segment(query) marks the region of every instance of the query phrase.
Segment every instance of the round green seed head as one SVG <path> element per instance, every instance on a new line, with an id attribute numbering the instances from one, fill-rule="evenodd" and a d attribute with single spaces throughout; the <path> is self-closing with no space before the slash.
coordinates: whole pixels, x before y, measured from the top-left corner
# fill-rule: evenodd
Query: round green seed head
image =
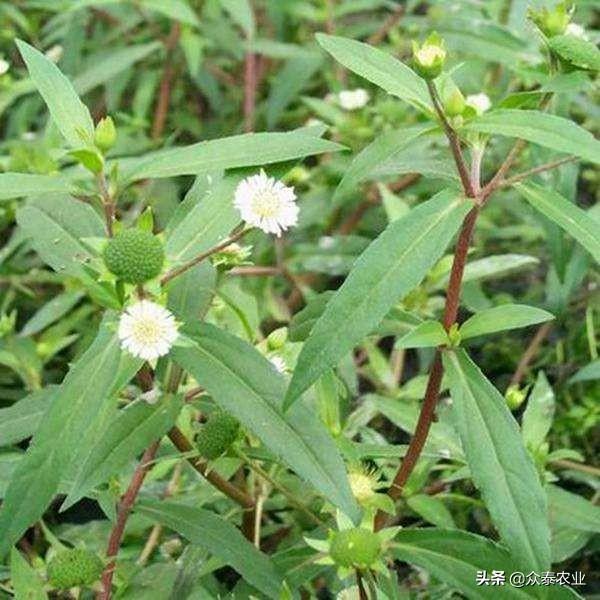
<path id="1" fill-rule="evenodd" d="M 379 538 L 375 533 L 363 528 L 355 528 L 353 529 L 345 530 L 335 533 L 330 544 L 330 555 L 334 562 L 339 565 L 345 567 L 354 567 L 365 568 L 369 567 L 378 559 L 381 552 L 381 542 Z"/>
<path id="2" fill-rule="evenodd" d="M 227 413 L 222 411 L 216 411 L 209 416 L 207 421 L 202 427 L 196 439 L 196 444 L 200 455 L 210 460 L 215 459 L 225 452 L 231 445 L 237 437 L 239 429 L 239 422 L 233 417 Z"/>
<path id="3" fill-rule="evenodd" d="M 132 228 L 121 232 L 111 239 L 105 248 L 103 256 L 107 268 L 120 279 L 128 283 L 141 284 L 154 278 L 160 274 L 164 260 L 164 252 L 162 244 L 158 238 L 151 233 L 136 228 Z"/>
<path id="4" fill-rule="evenodd" d="M 63 551 L 54 556 L 48 565 L 47 571 L 49 582 L 54 588 L 63 589 L 68 589 L 73 587 L 88 586 L 97 581 L 101 576 L 104 566 L 102 560 L 94 553 L 85 549 L 75 548 L 69 550 Z"/>

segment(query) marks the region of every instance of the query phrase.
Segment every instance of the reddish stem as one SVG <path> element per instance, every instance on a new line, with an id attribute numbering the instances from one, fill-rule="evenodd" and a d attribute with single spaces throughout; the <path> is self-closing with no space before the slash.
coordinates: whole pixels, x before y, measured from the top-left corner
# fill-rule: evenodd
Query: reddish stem
<path id="1" fill-rule="evenodd" d="M 123 536 L 126 523 L 134 503 L 159 446 L 160 441 L 156 441 L 145 451 L 135 471 L 128 488 L 122 498 L 118 508 L 117 520 L 111 532 L 109 540 L 106 554 L 109 561 L 104 570 L 101 578 L 102 590 L 97 595 L 97 600 L 110 600 L 112 593 L 112 583 L 116 562 L 116 557 L 118 553 Z"/>

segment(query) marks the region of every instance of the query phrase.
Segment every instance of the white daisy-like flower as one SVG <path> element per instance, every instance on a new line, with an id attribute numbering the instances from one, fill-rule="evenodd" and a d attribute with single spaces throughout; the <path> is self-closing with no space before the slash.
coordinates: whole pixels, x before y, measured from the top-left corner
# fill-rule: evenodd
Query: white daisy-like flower
<path id="1" fill-rule="evenodd" d="M 9 69 L 10 68 L 10 64 L 5 60 L 0 58 L 0 75 L 2 75 L 6 73 Z"/>
<path id="2" fill-rule="evenodd" d="M 479 116 L 491 108 L 491 101 L 488 95 L 482 92 L 478 94 L 468 95 L 465 100 L 466 104 L 474 109 Z"/>
<path id="3" fill-rule="evenodd" d="M 273 233 L 278 236 L 288 228 L 297 224 L 299 209 L 295 201 L 296 197 L 292 187 L 285 186 L 282 182 L 270 177 L 261 169 L 260 173 L 246 178 L 240 182 L 235 191 L 234 206 L 240 213 L 243 220 L 250 225 L 258 227 L 266 233 Z"/>
<path id="4" fill-rule="evenodd" d="M 145 392 L 140 395 L 140 399 L 146 402 L 147 404 L 152 405 L 156 404 L 160 398 L 161 392 L 159 388 L 155 386 L 151 389 L 149 391 Z"/>
<path id="5" fill-rule="evenodd" d="M 167 354 L 178 336 L 177 326 L 174 316 L 166 308 L 147 300 L 142 300 L 128 307 L 119 320 L 118 333 L 122 348 L 134 356 L 150 361 Z"/>
<path id="6" fill-rule="evenodd" d="M 341 108 L 348 111 L 357 110 L 364 107 L 368 103 L 370 96 L 366 89 L 358 88 L 353 90 L 344 90 L 338 93 L 338 102 Z"/>
<path id="7" fill-rule="evenodd" d="M 585 28 L 576 23 L 568 23 L 565 33 L 572 36 L 588 41 L 589 39 L 585 32 Z"/>
<path id="8" fill-rule="evenodd" d="M 278 356 L 273 356 L 268 359 L 271 363 L 279 373 L 283 374 L 287 373 L 286 372 L 287 367 L 285 362 L 282 357 Z"/>

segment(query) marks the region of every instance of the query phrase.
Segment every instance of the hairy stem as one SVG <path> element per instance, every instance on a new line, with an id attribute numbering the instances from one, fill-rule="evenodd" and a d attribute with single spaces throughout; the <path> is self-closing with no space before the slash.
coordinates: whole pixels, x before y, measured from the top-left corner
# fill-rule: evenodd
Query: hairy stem
<path id="1" fill-rule="evenodd" d="M 562 165 L 579 160 L 579 158 L 574 156 L 570 156 L 543 164 L 518 174 L 512 177 L 503 180 L 498 183 L 497 188 L 506 187 L 524 180 L 534 175 L 554 169 Z"/>

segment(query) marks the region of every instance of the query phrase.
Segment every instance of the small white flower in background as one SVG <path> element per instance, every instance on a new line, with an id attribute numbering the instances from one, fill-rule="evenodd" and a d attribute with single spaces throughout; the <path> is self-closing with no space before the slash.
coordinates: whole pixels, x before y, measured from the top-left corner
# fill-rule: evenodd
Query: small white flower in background
<path id="1" fill-rule="evenodd" d="M 576 23 L 569 23 L 566 28 L 565 33 L 572 36 L 588 41 L 589 39 L 585 32 L 585 28 Z"/>
<path id="2" fill-rule="evenodd" d="M 21 136 L 22 140 L 27 141 L 31 141 L 35 140 L 37 136 L 36 136 L 35 132 L 31 131 L 25 131 Z"/>
<path id="3" fill-rule="evenodd" d="M 45 56 L 52 62 L 57 63 L 61 58 L 63 54 L 64 50 L 62 46 L 57 44 L 50 48 L 45 52 Z"/>
<path id="4" fill-rule="evenodd" d="M 471 95 L 466 96 L 465 103 L 474 109 L 479 116 L 491 108 L 491 101 L 487 94 L 483 93 Z"/>
<path id="5" fill-rule="evenodd" d="M 0 75 L 2 75 L 6 73 L 9 69 L 10 68 L 10 64 L 5 60 L 0 58 Z"/>
<path id="6" fill-rule="evenodd" d="M 118 335 L 121 342 L 121 347 L 132 355 L 148 361 L 156 359 L 167 354 L 178 336 L 177 325 L 174 317 L 166 308 L 147 300 L 142 300 L 126 308 L 120 319 L 118 329 Z"/>
<path id="7" fill-rule="evenodd" d="M 354 90 L 346 90 L 339 92 L 337 99 L 341 108 L 348 111 L 357 110 L 364 107 L 368 102 L 370 98 L 369 93 L 364 89 L 358 88 Z"/>
<path id="8" fill-rule="evenodd" d="M 272 233 L 278 236 L 288 228 L 297 224 L 299 209 L 295 201 L 296 197 L 293 189 L 270 177 L 261 169 L 260 173 L 246 178 L 240 182 L 235 191 L 234 206 L 240 213 L 243 220 L 249 225 L 258 227 L 266 233 Z"/>
<path id="9" fill-rule="evenodd" d="M 279 356 L 270 356 L 269 360 L 279 373 L 284 374 L 286 373 L 287 367 L 285 361 Z"/>

